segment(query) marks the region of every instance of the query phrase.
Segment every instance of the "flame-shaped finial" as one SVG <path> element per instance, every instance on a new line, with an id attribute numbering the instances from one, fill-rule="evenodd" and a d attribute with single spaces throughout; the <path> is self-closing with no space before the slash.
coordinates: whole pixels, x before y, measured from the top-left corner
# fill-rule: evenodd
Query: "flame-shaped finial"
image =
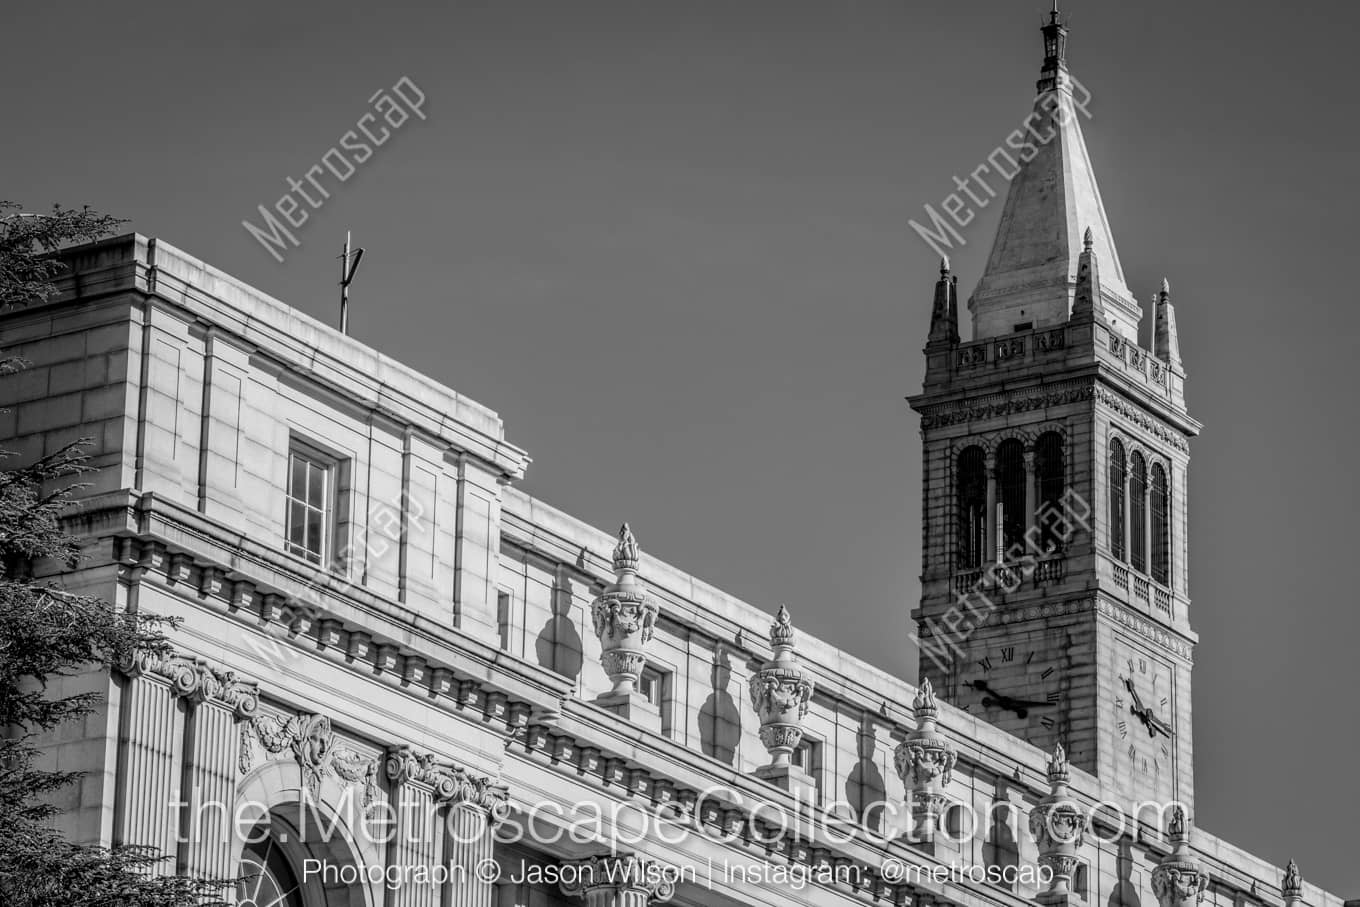
<path id="1" fill-rule="evenodd" d="M 1168 279 L 1164 277 L 1162 280 L 1160 288 L 1160 297 L 1165 298 L 1169 297 L 1171 288 Z"/>
<path id="2" fill-rule="evenodd" d="M 1093 230 L 1088 226 L 1084 232 L 1083 241 L 1084 250 L 1090 252 L 1093 247 Z"/>
<path id="3" fill-rule="evenodd" d="M 940 262 L 940 273 L 943 277 L 948 274 L 950 270 L 950 262 L 947 256 L 942 256 Z"/>
<path id="4" fill-rule="evenodd" d="M 913 700 L 913 708 L 918 724 L 934 720 L 938 713 L 938 708 L 930 679 L 926 678 L 922 681 Z"/>
<path id="5" fill-rule="evenodd" d="M 1295 860 L 1289 859 L 1281 886 L 1282 896 L 1288 901 L 1301 900 L 1303 892 L 1303 883 L 1299 869 Z"/>
<path id="6" fill-rule="evenodd" d="M 1068 784 L 1070 779 L 1069 764 L 1064 747 L 1058 742 L 1048 763 L 1047 770 L 1047 776 L 1051 786 L 1055 787 Z"/>
<path id="7" fill-rule="evenodd" d="M 628 523 L 624 522 L 621 527 L 618 534 L 618 540 L 613 552 L 613 565 L 616 572 L 636 571 L 639 559 L 637 543 Z"/>
<path id="8" fill-rule="evenodd" d="M 786 606 L 781 603 L 775 619 L 770 626 L 769 636 L 772 646 L 777 649 L 781 647 L 791 648 L 793 644 L 795 633 L 790 614 Z"/>
<path id="9" fill-rule="evenodd" d="M 1184 807 L 1178 804 L 1174 806 L 1167 829 L 1167 837 L 1173 842 L 1188 842 L 1189 838 L 1187 814 Z"/>

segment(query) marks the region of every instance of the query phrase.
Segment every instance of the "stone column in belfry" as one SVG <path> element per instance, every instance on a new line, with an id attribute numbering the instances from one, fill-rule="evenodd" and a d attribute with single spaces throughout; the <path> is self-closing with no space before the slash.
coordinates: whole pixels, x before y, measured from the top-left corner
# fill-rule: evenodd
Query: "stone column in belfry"
<path id="1" fill-rule="evenodd" d="M 598 856 L 563 864 L 560 886 L 564 894 L 584 899 L 586 907 L 646 907 L 650 904 L 666 902 L 674 895 L 674 877 L 665 866 L 632 854 Z"/>
<path id="2" fill-rule="evenodd" d="M 950 781 L 957 757 L 953 743 L 937 728 L 938 708 L 930 681 L 926 678 L 921 684 L 912 702 L 917 726 L 895 750 L 895 767 L 906 788 L 907 800 L 911 821 L 909 841 L 927 847 L 932 847 L 946 799 L 943 791 Z"/>
<path id="3" fill-rule="evenodd" d="M 213 880 L 229 879 L 240 839 L 234 826 L 238 775 L 238 723 L 255 715 L 259 706 L 259 693 L 255 683 L 242 680 L 232 672 L 218 673 L 200 661 L 181 661 L 173 681 L 176 688 L 189 702 L 185 741 L 187 819 L 178 861 L 188 875 Z"/>
<path id="4" fill-rule="evenodd" d="M 1184 808 L 1178 805 L 1174 809 L 1166 832 L 1173 849 L 1153 870 L 1151 876 L 1152 888 L 1160 907 L 1195 907 L 1203 900 L 1209 879 L 1201 864 L 1190 849 L 1190 836 L 1189 821 Z"/>
<path id="5" fill-rule="evenodd" d="M 1077 863 L 1077 851 L 1083 843 L 1087 825 L 1087 817 L 1072 798 L 1068 763 L 1063 747 L 1059 743 L 1049 762 L 1047 774 L 1051 790 L 1035 807 L 1029 817 L 1030 834 L 1038 845 L 1040 866 L 1049 869 L 1051 879 L 1048 888 L 1037 895 L 1036 900 L 1051 907 L 1060 907 L 1067 904 L 1072 893 L 1071 886 Z"/>
<path id="6" fill-rule="evenodd" d="M 432 784 L 437 778 L 434 773 L 433 756 L 418 757 L 408 746 L 389 753 L 384 763 L 386 775 L 392 786 L 391 792 L 397 815 L 395 836 L 388 851 L 389 866 L 401 868 L 403 875 L 409 879 L 408 871 L 417 867 L 428 867 L 432 869 L 440 863 L 441 835 Z M 408 880 L 392 891 L 392 904 L 396 907 L 440 907 L 439 886 L 429 883 L 422 884 Z"/>
<path id="7" fill-rule="evenodd" d="M 169 680 L 148 670 L 157 659 L 146 655 L 120 667 L 127 679 L 121 696 L 115 844 L 149 846 L 160 854 L 173 857 L 176 853 L 184 731 L 184 711 Z M 168 861 L 162 865 L 167 873 L 173 868 Z"/>

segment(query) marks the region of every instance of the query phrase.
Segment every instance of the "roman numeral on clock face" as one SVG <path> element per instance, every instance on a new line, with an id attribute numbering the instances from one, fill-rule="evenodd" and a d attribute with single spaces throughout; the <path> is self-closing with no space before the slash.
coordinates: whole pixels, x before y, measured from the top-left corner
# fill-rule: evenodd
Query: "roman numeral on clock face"
<path id="1" fill-rule="evenodd" d="M 1061 699 L 1061 695 L 1060 691 L 1052 691 L 1047 694 L 1047 701 L 1051 703 L 1058 703 Z"/>
<path id="2" fill-rule="evenodd" d="M 1001 648 L 1001 658 L 1003 663 L 1008 663 L 1014 660 L 1015 648 L 1012 646 Z"/>
<path id="3" fill-rule="evenodd" d="M 1051 729 L 1054 727 L 1055 723 L 1054 719 L 1045 715 L 1040 721 L 1041 725 L 1046 729 Z"/>
<path id="4" fill-rule="evenodd" d="M 1041 673 L 1041 679 L 1046 679 L 1055 672 L 1053 667 L 1049 667 L 1042 672 Z"/>
<path id="5" fill-rule="evenodd" d="M 985 657 L 977 662 L 984 672 L 989 672 L 992 668 L 992 664 L 989 657 Z"/>
<path id="6" fill-rule="evenodd" d="M 1131 743 L 1128 748 L 1128 752 L 1130 759 L 1136 758 L 1137 753 L 1135 745 Z"/>
<path id="7" fill-rule="evenodd" d="M 1119 720 L 1117 727 L 1121 737 L 1126 738 L 1128 731 L 1128 726 L 1126 720 Z"/>

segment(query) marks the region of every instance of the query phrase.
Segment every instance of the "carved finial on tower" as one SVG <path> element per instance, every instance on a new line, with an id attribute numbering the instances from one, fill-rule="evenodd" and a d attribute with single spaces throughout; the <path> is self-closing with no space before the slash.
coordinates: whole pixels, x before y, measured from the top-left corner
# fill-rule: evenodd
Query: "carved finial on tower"
<path id="1" fill-rule="evenodd" d="M 1075 292 L 1071 317 L 1071 321 L 1105 321 L 1096 254 L 1093 248 L 1093 231 L 1088 227 L 1085 232 L 1083 242 L 1083 250 L 1079 255 Z"/>
<path id="2" fill-rule="evenodd" d="M 1281 892 L 1287 906 L 1291 907 L 1303 900 L 1303 881 L 1297 863 L 1291 858 L 1286 868 L 1281 886 Z"/>
<path id="3" fill-rule="evenodd" d="M 1193 907 L 1202 901 L 1209 881 L 1208 875 L 1190 849 L 1190 834 L 1189 819 L 1183 805 L 1175 804 L 1167 829 L 1167 837 L 1174 847 L 1153 870 L 1151 877 L 1152 888 L 1159 902 L 1159 907 Z"/>
<path id="4" fill-rule="evenodd" d="M 907 790 L 907 802 L 912 820 L 910 841 L 929 846 L 933 840 L 945 802 L 944 789 L 949 783 L 957 758 L 954 745 L 937 727 L 938 708 L 930 681 L 924 679 L 912 701 L 917 726 L 895 750 L 895 767 Z"/>
<path id="5" fill-rule="evenodd" d="M 1071 885 L 1077 866 L 1076 852 L 1082 845 L 1088 826 L 1088 818 L 1073 800 L 1069 787 L 1070 773 L 1066 753 L 1061 744 L 1057 744 L 1048 764 L 1047 774 L 1051 789 L 1049 795 L 1042 799 L 1031 812 L 1029 819 L 1030 832 L 1038 846 L 1040 867 L 1049 867 L 1051 880 L 1048 889 L 1039 893 L 1036 898 L 1040 903 L 1057 907 L 1067 904 L 1072 895 Z"/>
<path id="6" fill-rule="evenodd" d="M 940 264 L 940 275 L 936 285 L 931 317 L 931 323 L 927 347 L 948 346 L 957 344 L 959 339 L 957 314 L 956 287 L 956 279 L 951 280 L 948 257 L 942 257 Z"/>
<path id="7" fill-rule="evenodd" d="M 1067 27 L 1061 20 L 1059 12 L 1055 3 L 1048 22 L 1040 28 L 1043 35 L 1045 57 L 1043 62 L 1040 79 L 1037 86 L 1040 92 L 1052 89 L 1057 86 L 1057 75 L 1067 69 L 1065 55 L 1067 39 Z"/>
<path id="8" fill-rule="evenodd" d="M 1183 364 L 1180 356 L 1178 335 L 1174 307 L 1170 300 L 1170 282 L 1163 277 L 1160 290 L 1154 300 L 1154 344 L 1153 352 L 1155 356 L 1168 364 L 1175 371 L 1183 373 Z"/>

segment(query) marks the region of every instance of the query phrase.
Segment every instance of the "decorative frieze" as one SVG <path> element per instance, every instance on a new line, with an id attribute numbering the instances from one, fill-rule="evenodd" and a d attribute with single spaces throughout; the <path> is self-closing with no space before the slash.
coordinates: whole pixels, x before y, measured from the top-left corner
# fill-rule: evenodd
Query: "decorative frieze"
<path id="1" fill-rule="evenodd" d="M 377 803 L 377 758 L 366 756 L 338 741 L 328 716 L 316 714 L 297 715 L 287 719 L 269 714 L 258 716 L 243 724 L 240 732 L 238 769 L 243 774 L 249 772 L 262 758 L 261 753 L 274 756 L 289 752 L 301 768 L 304 782 L 313 797 L 318 796 L 322 781 L 333 774 L 344 782 L 362 786 L 362 807 L 367 808 Z"/>
<path id="2" fill-rule="evenodd" d="M 1101 387 L 1095 389 L 1095 395 L 1098 402 L 1125 420 L 1181 452 L 1188 453 L 1189 446 L 1183 435 L 1171 429 L 1160 421 L 1150 416 L 1143 410 L 1131 404 L 1118 394 Z"/>
<path id="3" fill-rule="evenodd" d="M 1094 392 L 1093 385 L 1086 384 L 1058 389 L 1043 394 L 1013 397 L 955 408 L 941 407 L 941 411 L 923 414 L 921 418 L 921 430 L 928 430 L 1022 413 L 1091 400 Z"/>

